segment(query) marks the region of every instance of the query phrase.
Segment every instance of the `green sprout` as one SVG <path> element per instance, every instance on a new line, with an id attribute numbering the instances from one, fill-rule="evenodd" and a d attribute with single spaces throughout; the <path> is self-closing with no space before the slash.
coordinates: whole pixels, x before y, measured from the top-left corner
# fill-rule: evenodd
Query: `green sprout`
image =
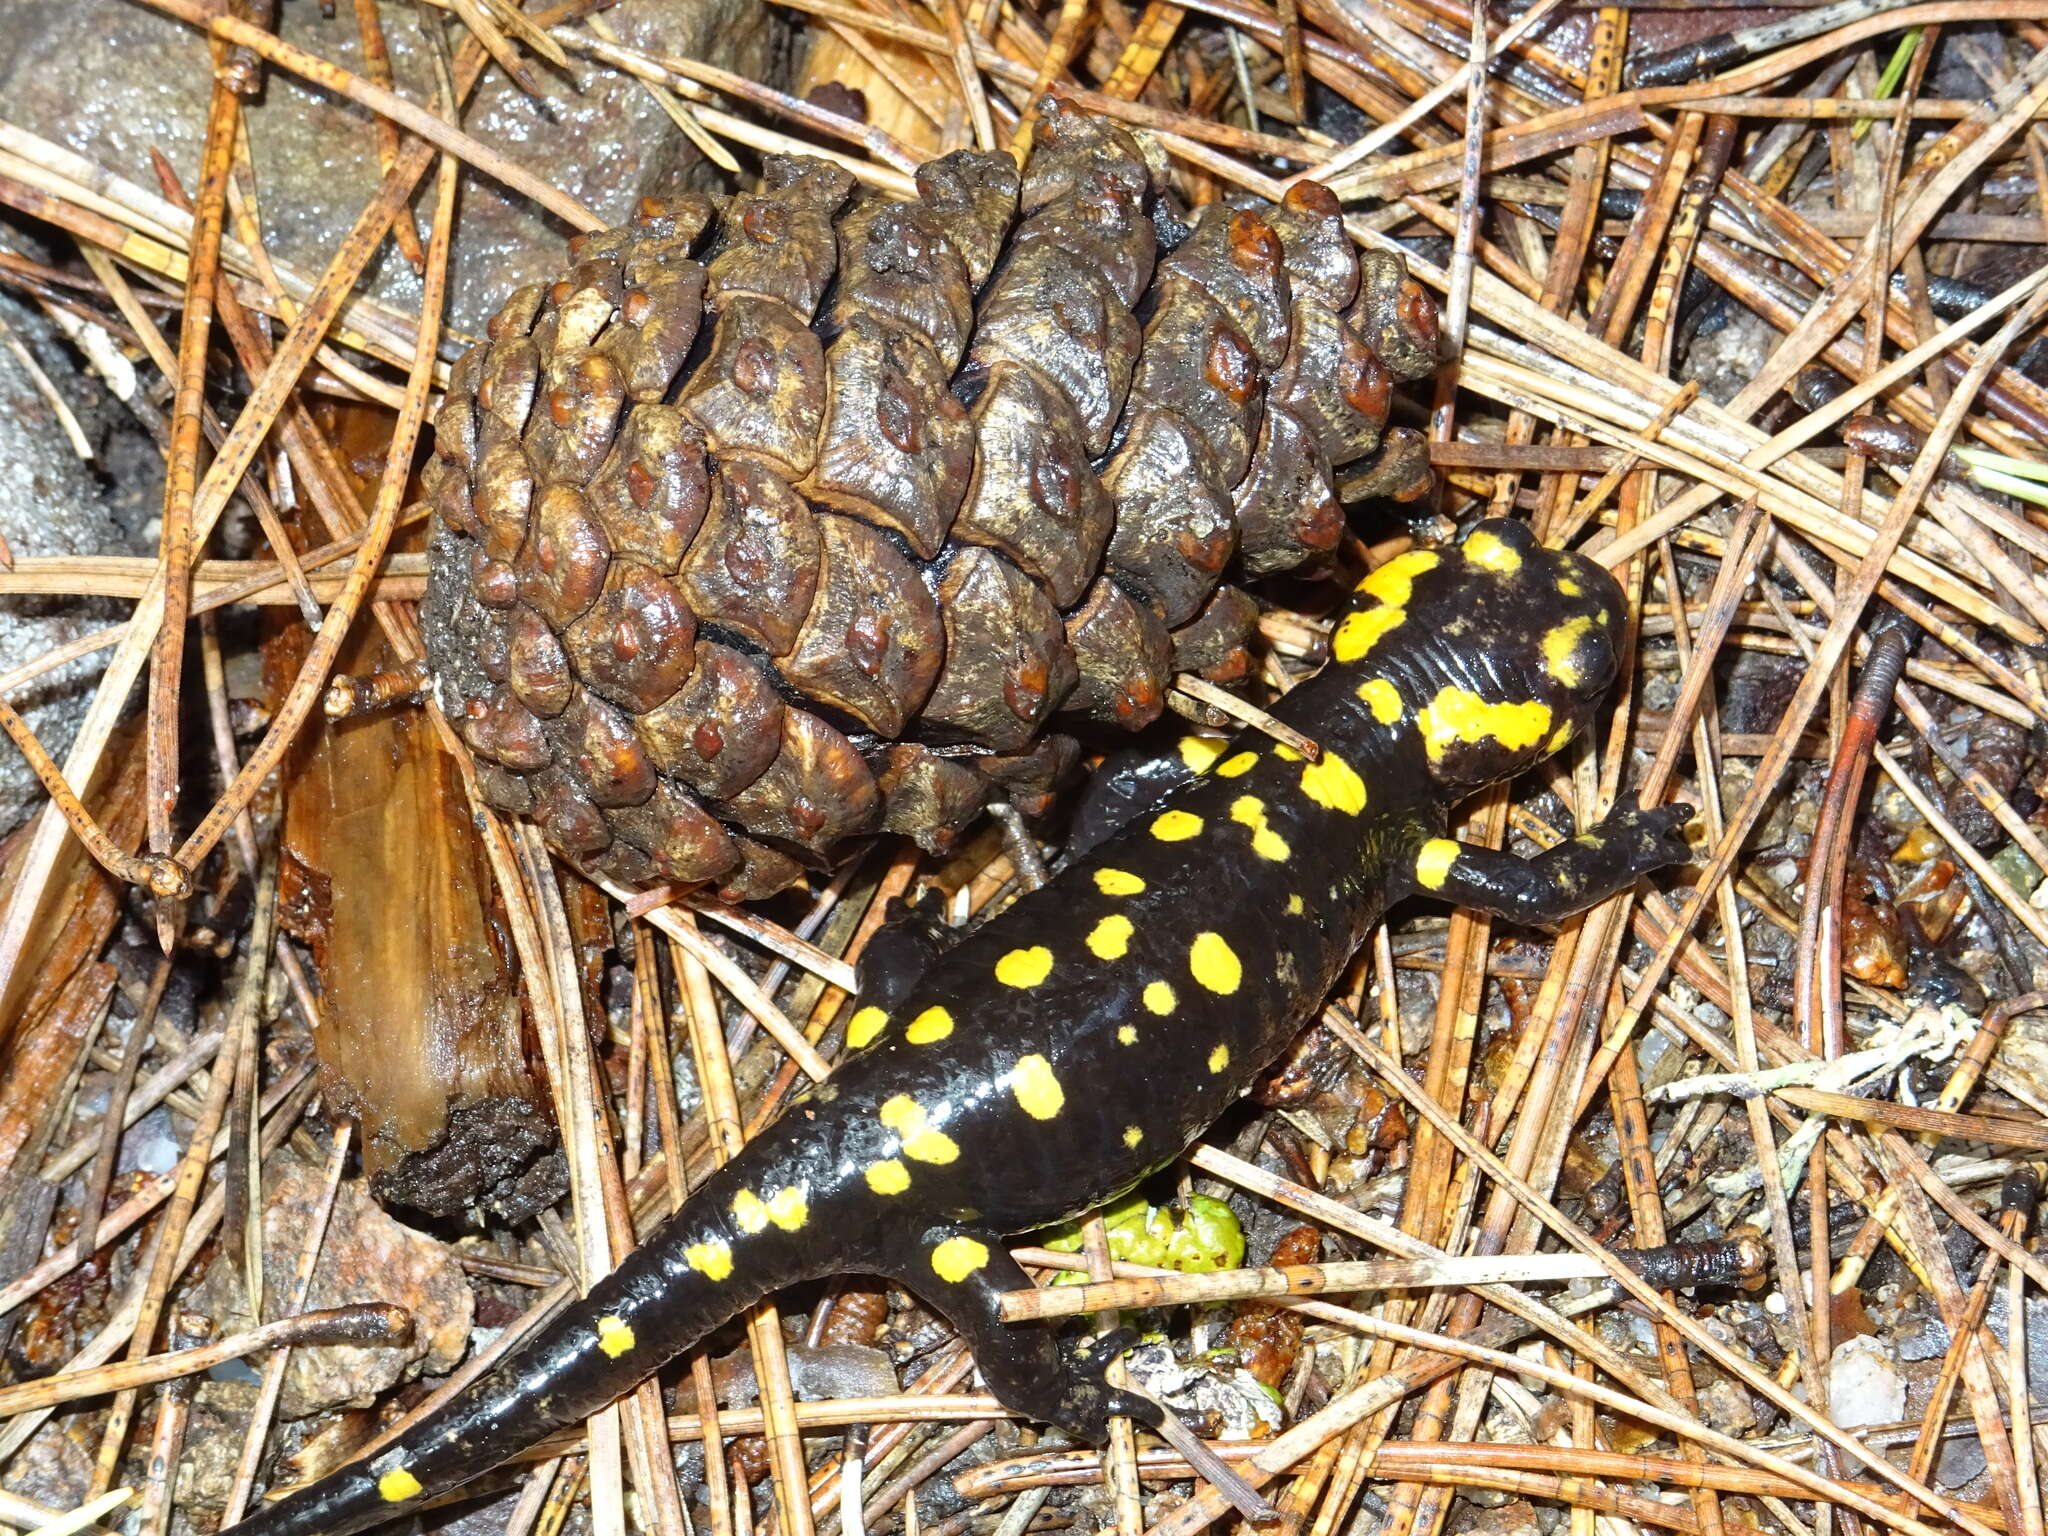
<path id="1" fill-rule="evenodd" d="M 1960 447 L 1952 450 L 1953 456 L 1965 465 L 1970 479 L 1983 488 L 2003 493 L 2036 505 L 2048 507 L 2048 464 L 2020 459 L 1975 448 Z"/>
<path id="2" fill-rule="evenodd" d="M 1879 78 L 1873 99 L 1882 100 L 1888 99 L 1896 92 L 1920 40 L 1922 29 L 1916 27 L 1907 30 L 1901 37 Z M 1852 128 L 1852 139 L 1859 140 L 1867 134 L 1874 119 L 1865 118 Z"/>

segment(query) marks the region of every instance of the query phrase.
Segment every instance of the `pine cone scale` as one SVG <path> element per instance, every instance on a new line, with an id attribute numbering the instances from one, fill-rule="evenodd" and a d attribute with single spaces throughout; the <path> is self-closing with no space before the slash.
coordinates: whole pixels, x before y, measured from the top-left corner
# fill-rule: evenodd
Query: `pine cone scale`
<path id="1" fill-rule="evenodd" d="M 964 496 L 975 457 L 974 431 L 966 412 L 948 388 L 949 373 L 928 341 L 855 311 L 827 354 L 828 402 L 816 466 L 800 488 L 812 500 L 902 535 L 918 558 L 930 560 L 940 551 Z"/>
<path id="2" fill-rule="evenodd" d="M 753 455 L 791 481 L 802 480 L 815 463 L 818 433 L 823 421 L 826 386 L 823 344 L 804 319 L 779 302 L 750 295 L 727 295 L 714 328 L 710 355 L 692 378 L 678 403 L 703 431 L 719 457 Z"/>
<path id="3" fill-rule="evenodd" d="M 1083 424 L 1066 396 L 1027 366 L 1000 363 L 993 368 L 974 412 L 978 454 L 963 509 L 953 528 L 956 538 L 1000 551 L 1046 587 L 1056 607 L 1070 608 L 1094 577 L 1115 522 L 1116 510 L 1089 461 Z"/>

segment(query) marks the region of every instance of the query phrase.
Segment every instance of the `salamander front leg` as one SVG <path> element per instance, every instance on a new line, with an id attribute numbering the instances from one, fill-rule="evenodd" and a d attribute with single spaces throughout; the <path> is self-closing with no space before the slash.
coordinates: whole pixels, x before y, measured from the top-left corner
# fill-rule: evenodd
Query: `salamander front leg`
<path id="1" fill-rule="evenodd" d="M 1109 1362 L 1133 1341 L 1113 1336 L 1071 1360 L 1062 1357 L 1052 1328 L 1036 1323 L 1004 1324 L 1000 1314 L 1001 1297 L 1008 1292 L 1030 1288 L 1030 1282 L 994 1233 L 948 1226 L 930 1229 L 919 1243 L 922 1262 L 896 1276 L 943 1314 L 967 1342 L 991 1391 L 1010 1408 L 1065 1430 L 1090 1446 L 1106 1443 L 1109 1418 L 1124 1415 L 1155 1428 L 1161 1415 L 1153 1402 L 1108 1385 L 1103 1376 Z"/>
<path id="2" fill-rule="evenodd" d="M 1411 878 L 1415 889 L 1522 923 L 1556 923 L 1626 888 L 1640 875 L 1691 858 L 1682 830 L 1695 814 L 1691 805 L 1675 804 L 1648 810 L 1621 808 L 1587 831 L 1530 859 L 1441 838 L 1424 843 L 1415 856 Z"/>
<path id="3" fill-rule="evenodd" d="M 914 904 L 892 897 L 880 928 L 869 938 L 857 966 L 859 1003 L 889 1012 L 899 1006 L 925 974 L 963 935 L 946 927 L 935 904 L 928 897 Z"/>

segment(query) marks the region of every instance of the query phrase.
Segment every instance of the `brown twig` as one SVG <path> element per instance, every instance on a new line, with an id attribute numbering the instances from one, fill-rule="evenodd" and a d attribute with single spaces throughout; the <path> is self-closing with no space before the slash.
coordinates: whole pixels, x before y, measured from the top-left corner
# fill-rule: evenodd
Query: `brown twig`
<path id="1" fill-rule="evenodd" d="M 223 1523 L 232 1524 L 240 1519 L 261 1467 L 270 1421 L 283 1388 L 293 1344 L 325 1342 L 297 1335 L 278 1339 L 275 1351 L 267 1361 L 227 1502 Z M 336 1130 L 319 1196 L 307 1220 L 281 1323 L 306 1323 L 311 1316 L 305 1308 L 317 1262 L 346 1165 L 352 1128 L 346 1121 Z M 404 1332 L 410 1334 L 412 1322 L 407 1314 Z"/>
<path id="2" fill-rule="evenodd" d="M 174 858 L 155 854 L 129 855 L 110 838 L 72 790 L 64 776 L 23 719 L 4 699 L 0 699 L 0 726 L 28 762 L 57 811 L 95 860 L 120 882 L 141 887 L 162 899 L 179 899 L 190 893 L 190 879 Z"/>
<path id="3" fill-rule="evenodd" d="M 334 601 L 268 731 L 233 782 L 180 848 L 178 858 L 187 869 L 194 868 L 247 806 L 263 782 L 282 759 L 318 698 L 324 678 L 344 642 L 391 536 L 405 494 L 413 447 L 425 417 L 445 286 L 456 182 L 454 161 L 444 157 L 437 185 L 434 222 L 413 367 L 370 519 L 341 595 Z M 281 347 L 270 372 L 277 373 L 286 353 Z"/>
<path id="4" fill-rule="evenodd" d="M 274 1348 L 344 1344 L 401 1346 L 410 1341 L 413 1317 L 406 1309 L 389 1303 L 356 1303 L 287 1317 L 209 1345 L 134 1359 L 120 1364 L 72 1372 L 0 1390 L 0 1417 L 9 1417 L 40 1408 L 153 1384 L 206 1371 L 224 1362 Z"/>
<path id="5" fill-rule="evenodd" d="M 153 1250 L 128 1351 L 131 1363 L 147 1355 L 173 1283 L 181 1269 L 181 1249 L 211 1161 L 213 1141 L 226 1116 L 230 1092 L 238 1075 L 236 1063 L 223 1059 L 212 1073 L 206 1098 L 177 1172 L 170 1202 L 152 1237 Z M 255 915 L 232 1019 L 224 1034 L 224 1041 L 232 1041 L 261 1010 L 276 892 L 275 861 L 266 866 L 255 893 Z M 94 1497 L 111 1485 L 135 1405 L 136 1392 L 130 1388 L 118 1391 L 101 1436 L 94 1480 Z M 254 1073 L 259 1064 L 252 1053 L 239 1068 Z"/>
<path id="6" fill-rule="evenodd" d="M 199 192 L 194 218 L 171 415 L 171 439 L 159 544 L 162 607 L 150 663 L 147 746 L 149 847 L 157 857 L 169 854 L 173 845 L 172 817 L 179 797 L 179 704 L 190 600 L 190 569 L 198 554 L 194 507 L 199 480 L 204 388 L 228 180 L 240 114 L 240 98 L 223 72 L 213 82 L 205 131 Z M 179 926 L 177 896 L 163 895 L 156 909 L 156 930 L 160 949 L 169 954 Z"/>

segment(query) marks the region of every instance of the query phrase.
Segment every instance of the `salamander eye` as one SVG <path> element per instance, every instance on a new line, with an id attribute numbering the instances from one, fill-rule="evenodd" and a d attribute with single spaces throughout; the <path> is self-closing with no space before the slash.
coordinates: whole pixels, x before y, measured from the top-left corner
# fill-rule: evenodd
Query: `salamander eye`
<path id="1" fill-rule="evenodd" d="M 1539 552 L 1536 541 L 1528 526 L 1516 519 L 1486 519 L 1474 526 L 1459 547 L 1466 565 L 1476 572 L 1490 573 L 1495 578 L 1512 578 L 1522 573 L 1527 558 Z"/>
<path id="2" fill-rule="evenodd" d="M 1615 646 L 1605 611 L 1566 618 L 1544 632 L 1539 642 L 1540 662 L 1545 675 L 1568 691 L 1583 696 L 1597 695 L 1609 685 L 1617 669 Z"/>

